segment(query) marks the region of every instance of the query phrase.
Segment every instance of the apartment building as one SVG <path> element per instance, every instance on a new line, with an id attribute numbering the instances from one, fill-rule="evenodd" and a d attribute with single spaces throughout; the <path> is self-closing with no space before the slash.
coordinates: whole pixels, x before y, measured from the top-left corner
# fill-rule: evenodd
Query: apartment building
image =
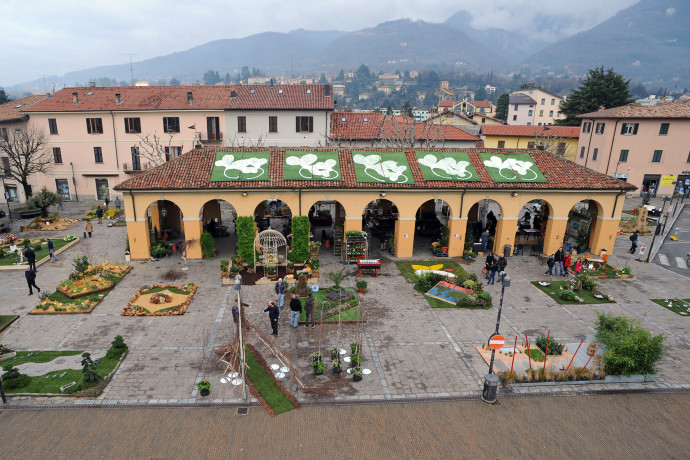
<path id="1" fill-rule="evenodd" d="M 559 96 L 537 88 L 532 88 L 514 92 L 509 96 L 508 125 L 543 126 L 555 124 L 555 120 L 566 118 L 560 113 L 560 104 L 565 99 Z"/>
<path id="2" fill-rule="evenodd" d="M 577 150 L 580 128 L 567 126 L 527 126 L 505 125 L 487 125 L 482 127 L 482 136 L 486 148 L 508 149 L 529 149 L 546 150 L 570 161 L 575 161 L 575 154 Z"/>

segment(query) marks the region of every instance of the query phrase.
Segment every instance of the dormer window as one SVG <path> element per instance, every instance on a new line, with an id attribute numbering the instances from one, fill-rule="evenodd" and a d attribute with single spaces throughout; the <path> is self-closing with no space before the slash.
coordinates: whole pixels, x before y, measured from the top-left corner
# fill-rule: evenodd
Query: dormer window
<path id="1" fill-rule="evenodd" d="M 255 90 L 253 89 L 251 89 L 250 92 L 250 94 L 255 94 Z"/>
<path id="2" fill-rule="evenodd" d="M 284 90 L 283 92 L 283 89 L 279 89 L 278 92 L 279 94 L 283 94 Z"/>
<path id="3" fill-rule="evenodd" d="M 307 94 L 311 94 L 312 93 L 311 89 L 307 89 L 306 92 Z"/>

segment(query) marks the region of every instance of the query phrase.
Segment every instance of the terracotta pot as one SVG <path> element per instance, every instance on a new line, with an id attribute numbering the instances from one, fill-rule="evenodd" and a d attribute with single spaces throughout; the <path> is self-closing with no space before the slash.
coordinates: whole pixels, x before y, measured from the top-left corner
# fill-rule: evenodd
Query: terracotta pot
<path id="1" fill-rule="evenodd" d="M 365 288 L 359 288 L 359 292 L 362 293 L 366 292 L 365 291 Z"/>

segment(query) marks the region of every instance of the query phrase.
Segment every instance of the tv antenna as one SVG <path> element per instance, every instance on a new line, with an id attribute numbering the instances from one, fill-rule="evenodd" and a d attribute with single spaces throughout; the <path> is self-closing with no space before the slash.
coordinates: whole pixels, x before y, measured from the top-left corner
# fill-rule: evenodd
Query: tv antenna
<path id="1" fill-rule="evenodd" d="M 133 68 L 132 56 L 134 56 L 138 54 L 130 53 L 122 53 L 119 55 L 128 56 L 129 56 L 130 69 L 131 77 L 131 85 L 134 85 Z"/>

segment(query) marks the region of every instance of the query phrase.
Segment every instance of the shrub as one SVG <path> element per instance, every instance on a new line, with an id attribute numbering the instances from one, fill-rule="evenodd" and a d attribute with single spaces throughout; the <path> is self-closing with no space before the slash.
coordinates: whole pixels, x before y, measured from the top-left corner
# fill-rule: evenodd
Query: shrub
<path id="1" fill-rule="evenodd" d="M 82 361 L 81 361 L 83 377 L 84 382 L 89 383 L 97 382 L 100 379 L 95 369 L 96 366 L 90 356 L 90 353 L 86 352 L 82 354 Z"/>
<path id="2" fill-rule="evenodd" d="M 358 280 L 356 283 L 356 287 L 359 289 L 366 289 L 368 285 L 367 281 L 363 280 Z"/>
<path id="3" fill-rule="evenodd" d="M 220 269 L 222 272 L 226 272 L 229 271 L 229 260 L 227 259 L 221 259 L 220 262 Z"/>
<path id="4" fill-rule="evenodd" d="M 562 352 L 563 346 L 564 345 L 560 344 L 551 337 L 549 337 L 548 346 L 548 355 L 560 355 Z M 541 351 L 546 352 L 547 337 L 541 334 L 536 341 L 536 345 Z"/>
<path id="5" fill-rule="evenodd" d="M 581 280 L 582 284 L 582 288 L 587 291 L 591 291 L 596 288 L 597 284 L 597 282 L 591 277 L 587 275 L 582 275 L 584 276 L 577 277 Z"/>
<path id="6" fill-rule="evenodd" d="M 656 365 L 663 355 L 663 334 L 654 336 L 647 330 L 640 326 L 638 321 L 632 320 L 622 316 L 616 317 L 600 313 L 598 313 L 597 336 L 604 340 L 606 348 L 603 354 L 603 360 L 605 373 L 611 375 L 654 374 L 656 370 Z"/>
<path id="7" fill-rule="evenodd" d="M 570 301 L 574 301 L 576 296 L 576 294 L 571 290 L 560 290 L 559 295 L 560 299 Z"/>
<path id="8" fill-rule="evenodd" d="M 236 229 L 238 241 L 238 254 L 242 260 L 248 262 L 254 260 L 254 250 L 255 228 L 253 218 L 248 216 L 238 216 L 236 220 Z"/>
<path id="9" fill-rule="evenodd" d="M 4 372 L 1 377 L 3 381 L 19 378 L 20 374 L 19 370 L 17 369 L 12 365 L 8 365 L 3 367 Z"/>
<path id="10" fill-rule="evenodd" d="M 298 216 L 292 218 L 292 250 L 290 254 L 290 260 L 297 263 L 303 263 L 309 258 L 309 238 L 310 226 L 308 216 Z"/>
<path id="11" fill-rule="evenodd" d="M 436 285 L 437 283 L 446 279 L 443 275 L 441 275 L 434 273 L 425 273 L 417 280 L 414 287 L 417 291 L 425 293 L 429 291 L 432 287 Z"/>
<path id="12" fill-rule="evenodd" d="M 210 382 L 205 380 L 201 380 L 196 384 L 199 391 L 206 390 L 210 390 L 210 386 L 211 386 Z"/>
<path id="13" fill-rule="evenodd" d="M 33 246 L 33 250 L 36 252 L 40 251 L 42 249 L 42 245 L 41 244 L 37 244 Z"/>
<path id="14" fill-rule="evenodd" d="M 533 361 L 542 362 L 543 362 L 545 356 L 542 350 L 533 348 L 530 348 L 529 353 L 530 356 Z"/>
<path id="15" fill-rule="evenodd" d="M 334 283 L 332 287 L 334 290 L 338 290 L 342 289 L 341 284 L 349 275 L 347 273 L 346 274 L 344 269 L 337 272 L 331 273 L 329 276 L 330 280 Z M 290 263 L 288 263 L 288 268 L 290 265 Z M 294 268 L 294 263 L 293 266 Z"/>
<path id="16" fill-rule="evenodd" d="M 320 265 L 320 261 L 318 257 L 311 257 L 308 262 L 312 269 L 317 270 L 318 270 Z"/>
<path id="17" fill-rule="evenodd" d="M 117 335 L 111 343 L 111 346 L 116 349 L 123 349 L 127 350 L 129 348 L 128 347 L 124 341 L 123 337 L 121 335 Z"/>
<path id="18" fill-rule="evenodd" d="M 88 269 L 90 263 L 86 255 L 81 255 L 83 256 L 78 256 L 73 259 L 73 265 L 75 272 L 74 272 L 77 277 L 81 277 Z"/>
<path id="19" fill-rule="evenodd" d="M 211 258 L 214 256 L 215 248 L 215 241 L 212 235 L 208 232 L 203 232 L 200 238 L 200 243 L 204 259 L 205 258 Z"/>

